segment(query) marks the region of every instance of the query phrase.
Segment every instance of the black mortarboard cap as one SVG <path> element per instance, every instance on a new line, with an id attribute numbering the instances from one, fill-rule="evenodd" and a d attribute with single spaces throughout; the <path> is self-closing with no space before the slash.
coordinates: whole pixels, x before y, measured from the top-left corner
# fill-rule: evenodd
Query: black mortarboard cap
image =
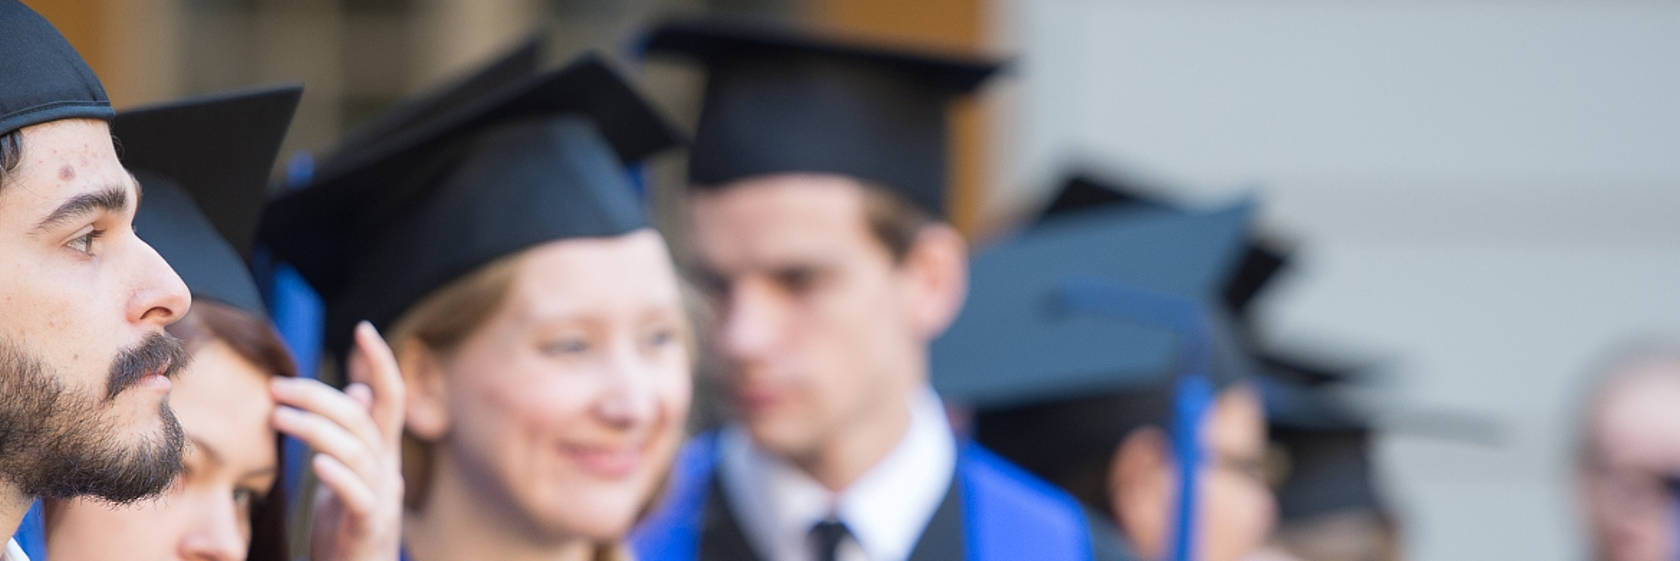
<path id="1" fill-rule="evenodd" d="M 145 196 L 135 218 L 136 231 L 172 265 L 196 298 L 214 300 L 262 317 L 266 310 L 246 264 L 261 209 L 266 200 L 269 175 L 303 90 L 300 86 L 282 86 L 206 95 L 122 112 L 112 122 L 112 130 L 119 142 L 123 164 L 140 180 Z"/>
<path id="2" fill-rule="evenodd" d="M 1247 369 L 1235 352 L 1221 313 L 1207 298 L 1234 263 L 1247 234 L 1252 205 L 1243 203 L 1212 212 L 1180 213 L 1114 208 L 1042 224 L 978 253 L 971 265 L 969 298 L 954 324 L 931 348 L 935 386 L 948 397 L 983 408 L 1003 408 L 1155 383 L 1188 366 L 1181 357 L 1194 338 L 1211 361 L 1209 376 L 1224 382 Z M 1175 314 L 1178 327 L 1154 318 Z M 1094 298 L 1108 303 L 1094 307 L 1081 306 Z M 1157 312 L 1175 306 L 1181 311 Z"/>
<path id="3" fill-rule="evenodd" d="M 1098 209 L 1135 208 L 1184 211 L 1183 207 L 1174 203 L 1137 181 L 1121 178 L 1099 177 L 1093 173 L 1073 173 L 1065 180 L 1051 201 L 1036 218 L 1036 223 Z M 1288 265 L 1287 251 L 1276 242 L 1255 237 L 1248 242 L 1240 259 L 1220 289 L 1224 305 L 1239 319 L 1246 318 L 1253 302 Z"/>
<path id="4" fill-rule="evenodd" d="M 1288 362 L 1269 369 L 1257 379 L 1269 422 L 1269 438 L 1275 451 L 1282 454 L 1284 471 L 1275 491 L 1281 520 L 1285 524 L 1322 515 L 1355 510 L 1386 512 L 1386 506 L 1375 483 L 1371 447 L 1375 429 L 1369 412 L 1336 393 L 1342 381 L 1351 379 L 1345 371 L 1316 368 L 1308 375 L 1289 371 Z"/>
<path id="5" fill-rule="evenodd" d="M 1351 427 L 1338 430 L 1304 430 L 1284 428 L 1273 428 L 1272 442 L 1286 455 L 1287 472 L 1276 490 L 1280 521 L 1285 524 L 1329 514 L 1354 510 L 1368 510 L 1387 515 L 1389 511 L 1376 482 L 1372 452 L 1373 433 L 1369 428 Z"/>
<path id="6" fill-rule="evenodd" d="M 648 226 L 639 200 L 634 196 L 625 164 L 679 144 L 679 135 L 639 94 L 598 56 L 590 53 L 561 68 L 461 103 L 434 117 L 404 128 L 389 140 L 338 156 L 306 187 L 275 200 L 265 212 L 260 234 L 282 260 L 294 265 L 327 302 L 327 346 L 337 353 L 347 349 L 353 324 L 364 319 L 384 328 L 431 291 L 489 262 L 548 241 L 567 238 L 615 236 Z"/>
<path id="7" fill-rule="evenodd" d="M 896 194 L 935 216 L 944 217 L 948 152 L 948 113 L 952 101 L 976 89 L 1001 64 L 978 57 L 897 49 L 738 20 L 709 19 L 665 22 L 653 28 L 645 38 L 645 52 L 690 57 L 704 66 L 707 78 L 694 144 L 689 157 L 689 181 L 696 188 L 717 188 L 742 178 L 781 173 L 833 173 L 860 179 Z"/>
<path id="8" fill-rule="evenodd" d="M 26 127 L 50 121 L 72 118 L 112 119 L 113 113 L 107 95 L 96 75 L 62 35 L 44 18 L 17 0 L 0 0 L 0 78 L 0 135 Z"/>

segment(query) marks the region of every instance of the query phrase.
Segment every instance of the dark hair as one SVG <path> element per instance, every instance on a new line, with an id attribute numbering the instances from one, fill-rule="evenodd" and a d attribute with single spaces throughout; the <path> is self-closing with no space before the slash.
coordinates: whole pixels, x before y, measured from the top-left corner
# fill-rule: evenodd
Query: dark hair
<path id="1" fill-rule="evenodd" d="M 22 142 L 21 130 L 13 130 L 0 136 L 0 188 L 4 188 L 6 175 L 16 169 L 21 162 L 22 156 Z"/>
<path id="2" fill-rule="evenodd" d="M 274 377 L 296 377 L 296 365 L 279 335 L 264 318 L 213 301 L 195 301 L 187 316 L 166 328 L 170 333 L 182 339 L 190 352 L 214 341 L 224 343 L 239 356 Z M 285 561 L 289 559 L 286 526 L 287 499 L 282 478 L 277 478 L 266 499 L 251 511 L 251 532 L 247 561 Z M 276 458 L 284 465 L 283 438 L 277 441 Z"/>

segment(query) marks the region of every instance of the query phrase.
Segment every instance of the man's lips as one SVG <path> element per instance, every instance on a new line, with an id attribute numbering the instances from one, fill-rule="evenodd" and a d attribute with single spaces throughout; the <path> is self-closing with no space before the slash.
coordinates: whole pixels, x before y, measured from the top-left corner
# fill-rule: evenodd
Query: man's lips
<path id="1" fill-rule="evenodd" d="M 743 412 L 749 413 L 765 411 L 776 407 L 786 399 L 787 391 L 779 388 L 764 386 L 738 388 L 733 394 L 735 403 Z"/>

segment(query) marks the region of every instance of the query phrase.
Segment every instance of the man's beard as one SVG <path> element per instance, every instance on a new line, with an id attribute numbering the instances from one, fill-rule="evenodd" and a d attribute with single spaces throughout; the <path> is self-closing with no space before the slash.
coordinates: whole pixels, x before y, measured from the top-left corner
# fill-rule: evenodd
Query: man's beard
<path id="1" fill-rule="evenodd" d="M 188 356 L 176 339 L 157 333 L 137 347 L 123 351 L 113 363 L 103 396 L 85 395 L 68 388 L 41 362 L 9 342 L 0 340 L 0 477 L 29 496 L 57 499 L 91 496 L 121 505 L 162 492 L 181 469 L 184 434 L 167 401 L 160 404 L 161 431 L 132 442 L 122 442 L 120 436 L 132 432 L 112 421 L 109 408 L 121 391 L 161 368 L 170 378 L 186 364 Z"/>

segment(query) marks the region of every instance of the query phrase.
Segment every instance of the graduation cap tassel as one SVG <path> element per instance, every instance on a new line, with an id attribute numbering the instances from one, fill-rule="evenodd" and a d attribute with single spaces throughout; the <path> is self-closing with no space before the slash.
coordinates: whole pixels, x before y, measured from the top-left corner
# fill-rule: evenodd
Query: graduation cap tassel
<path id="1" fill-rule="evenodd" d="M 1168 559 L 1175 561 L 1193 561 L 1195 555 L 1198 490 L 1197 475 L 1203 461 L 1202 426 L 1216 394 L 1208 373 L 1211 366 L 1211 344 L 1208 335 L 1210 329 L 1199 305 L 1192 299 L 1095 278 L 1076 278 L 1064 282 L 1061 293 L 1063 305 L 1068 309 L 1105 314 L 1129 321 L 1170 330 L 1178 335 L 1180 377 L 1174 388 L 1173 417 L 1170 428 L 1178 469 L 1178 491 Z"/>

